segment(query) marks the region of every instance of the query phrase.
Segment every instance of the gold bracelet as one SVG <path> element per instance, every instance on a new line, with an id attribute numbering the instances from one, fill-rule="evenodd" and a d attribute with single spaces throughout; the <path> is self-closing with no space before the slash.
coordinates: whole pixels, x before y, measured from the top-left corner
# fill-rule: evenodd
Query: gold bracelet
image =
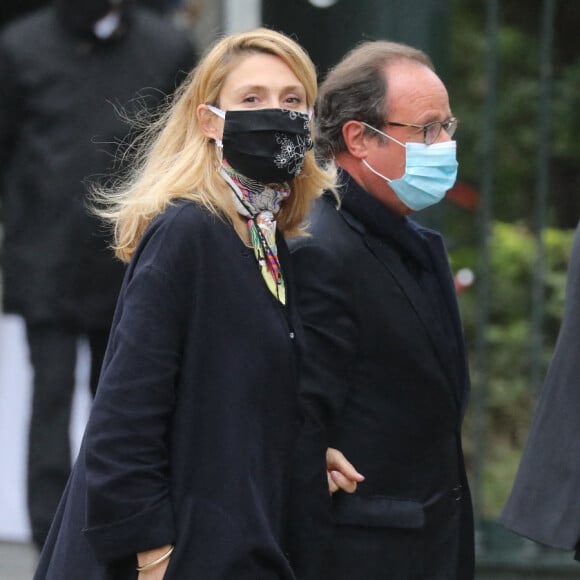
<path id="1" fill-rule="evenodd" d="M 175 546 L 171 545 L 168 551 L 157 559 L 150 562 L 141 566 L 137 566 L 136 569 L 139 572 L 145 571 L 150 569 L 165 561 L 170 557 L 174 550 Z"/>

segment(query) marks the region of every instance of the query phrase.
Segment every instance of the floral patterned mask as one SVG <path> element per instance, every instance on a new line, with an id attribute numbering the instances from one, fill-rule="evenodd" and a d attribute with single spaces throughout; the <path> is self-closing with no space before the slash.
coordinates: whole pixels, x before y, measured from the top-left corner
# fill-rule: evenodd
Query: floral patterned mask
<path id="1" fill-rule="evenodd" d="M 274 183 L 283 183 L 300 175 L 306 153 L 313 146 L 310 134 L 310 115 L 300 112 L 283 109 L 260 109 L 223 111 L 208 104 L 209 109 L 215 114 L 225 119 L 224 129 L 222 141 L 216 141 L 223 149 L 223 157 L 236 171 L 247 177 L 265 184 Z"/>

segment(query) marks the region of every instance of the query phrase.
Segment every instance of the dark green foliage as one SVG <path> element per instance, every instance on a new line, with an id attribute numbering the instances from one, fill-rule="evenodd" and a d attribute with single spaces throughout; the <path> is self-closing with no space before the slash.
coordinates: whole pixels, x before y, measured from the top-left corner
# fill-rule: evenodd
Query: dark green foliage
<path id="1" fill-rule="evenodd" d="M 507 497 L 529 427 L 536 396 L 531 381 L 532 333 L 532 277 L 535 264 L 536 241 L 532 233 L 537 218 L 538 158 L 542 87 L 541 80 L 543 0 L 500 0 L 497 34 L 497 86 L 495 110 L 489 115 L 486 100 L 490 93 L 488 72 L 490 43 L 487 19 L 490 0 L 450 0 L 451 9 L 449 64 L 445 80 L 449 90 L 453 112 L 460 120 L 457 136 L 460 167 L 459 179 L 478 190 L 484 182 L 485 167 L 493 167 L 493 189 L 491 211 L 495 224 L 490 227 L 490 325 L 484 331 L 487 342 L 488 386 L 485 394 L 485 457 L 480 508 L 485 516 L 496 516 Z M 563 309 L 567 262 L 573 230 L 580 216 L 580 50 L 577 38 L 580 25 L 580 3 L 559 0 L 556 5 L 551 74 L 549 118 L 551 128 L 549 141 L 550 163 L 549 189 L 546 212 L 544 293 L 541 371 L 545 373 L 555 344 Z M 453 208 L 449 204 L 444 221 L 445 235 L 449 239 L 454 270 L 468 266 L 479 276 L 481 224 L 478 213 Z M 470 353 L 474 386 L 479 385 L 476 345 L 481 336 L 480 306 L 477 285 L 460 295 L 460 301 Z M 465 431 L 469 463 L 473 465 L 476 447 L 474 439 L 474 406 L 468 413 Z M 490 166 L 484 156 L 485 130 L 493 128 L 493 162 Z"/>
<path id="2" fill-rule="evenodd" d="M 535 0 L 524 4 L 517 0 L 499 1 L 497 104 L 493 118 L 484 118 L 486 96 L 490 88 L 487 74 L 489 43 L 486 16 L 488 4 L 485 0 L 451 0 L 450 52 L 450 74 L 446 76 L 454 112 L 461 122 L 457 135 L 460 166 L 460 179 L 477 188 L 482 183 L 482 138 L 485 126 L 494 127 L 494 154 L 496 162 L 494 180 L 493 211 L 497 218 L 506 221 L 524 220 L 530 224 L 534 218 L 534 197 L 537 186 L 537 168 L 540 118 L 542 26 L 542 0 Z M 551 185 L 549 199 L 549 218 L 554 226 L 574 227 L 580 214 L 580 90 L 580 51 L 577 40 L 577 31 L 580 24 L 580 3 L 560 1 L 556 3 L 549 115 L 551 130 L 549 142 L 551 153 Z"/>
<path id="3" fill-rule="evenodd" d="M 534 266 L 535 240 L 529 229 L 521 224 L 496 223 L 491 230 L 490 246 L 491 268 L 490 323 L 487 334 L 489 352 L 488 387 L 485 396 L 485 446 L 486 452 L 483 485 L 482 512 L 488 516 L 496 516 L 507 498 L 527 433 L 535 401 L 535 394 L 530 382 L 532 300 L 531 295 L 531 280 Z M 567 263 L 574 230 L 561 230 L 550 228 L 545 231 L 545 260 L 544 291 L 545 295 L 542 370 L 546 371 L 556 340 L 564 304 Z M 471 362 L 477 361 L 478 294 L 475 286 L 460 295 L 460 301 Z M 464 267 L 477 268 L 477 254 L 471 246 L 452 251 L 451 257 L 454 270 Z M 468 464 L 472 464 L 475 446 L 473 441 L 472 416 L 476 411 L 472 406 L 466 423 L 465 436 Z M 476 389 L 479 383 L 474 364 L 473 382 Z"/>

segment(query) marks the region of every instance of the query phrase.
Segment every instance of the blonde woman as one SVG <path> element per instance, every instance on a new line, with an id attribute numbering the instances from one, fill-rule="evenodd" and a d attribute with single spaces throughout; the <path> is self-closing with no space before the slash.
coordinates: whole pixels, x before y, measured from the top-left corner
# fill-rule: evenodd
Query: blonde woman
<path id="1" fill-rule="evenodd" d="M 290 580 L 295 577 L 285 554 L 284 530 L 287 522 L 293 451 L 301 419 L 298 401 L 298 369 L 301 334 L 284 237 L 301 233 L 300 225 L 314 197 L 333 184 L 333 174 L 317 167 L 311 148 L 311 114 L 316 94 L 316 72 L 307 54 L 293 41 L 279 33 L 261 29 L 221 39 L 201 60 L 166 113 L 149 132 L 147 146 L 131 180 L 118 191 L 106 194 L 110 204 L 104 213 L 114 226 L 116 255 L 129 264 L 117 308 L 107 354 L 81 452 L 51 530 L 35 576 L 36 580 L 190 579 L 203 580 Z"/>

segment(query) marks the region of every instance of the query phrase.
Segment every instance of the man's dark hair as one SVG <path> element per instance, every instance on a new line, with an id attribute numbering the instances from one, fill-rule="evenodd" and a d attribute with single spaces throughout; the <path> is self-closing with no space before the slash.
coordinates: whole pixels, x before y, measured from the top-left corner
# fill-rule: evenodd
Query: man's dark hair
<path id="1" fill-rule="evenodd" d="M 385 66 L 396 61 L 415 61 L 434 70 L 431 59 L 422 51 L 404 44 L 385 41 L 363 42 L 352 50 L 330 71 L 320 88 L 317 104 L 317 154 L 321 159 L 330 160 L 338 153 L 347 150 L 342 134 L 342 126 L 350 120 L 362 121 L 378 128 L 382 127 L 387 114 L 386 107 L 387 81 L 384 75 Z"/>

